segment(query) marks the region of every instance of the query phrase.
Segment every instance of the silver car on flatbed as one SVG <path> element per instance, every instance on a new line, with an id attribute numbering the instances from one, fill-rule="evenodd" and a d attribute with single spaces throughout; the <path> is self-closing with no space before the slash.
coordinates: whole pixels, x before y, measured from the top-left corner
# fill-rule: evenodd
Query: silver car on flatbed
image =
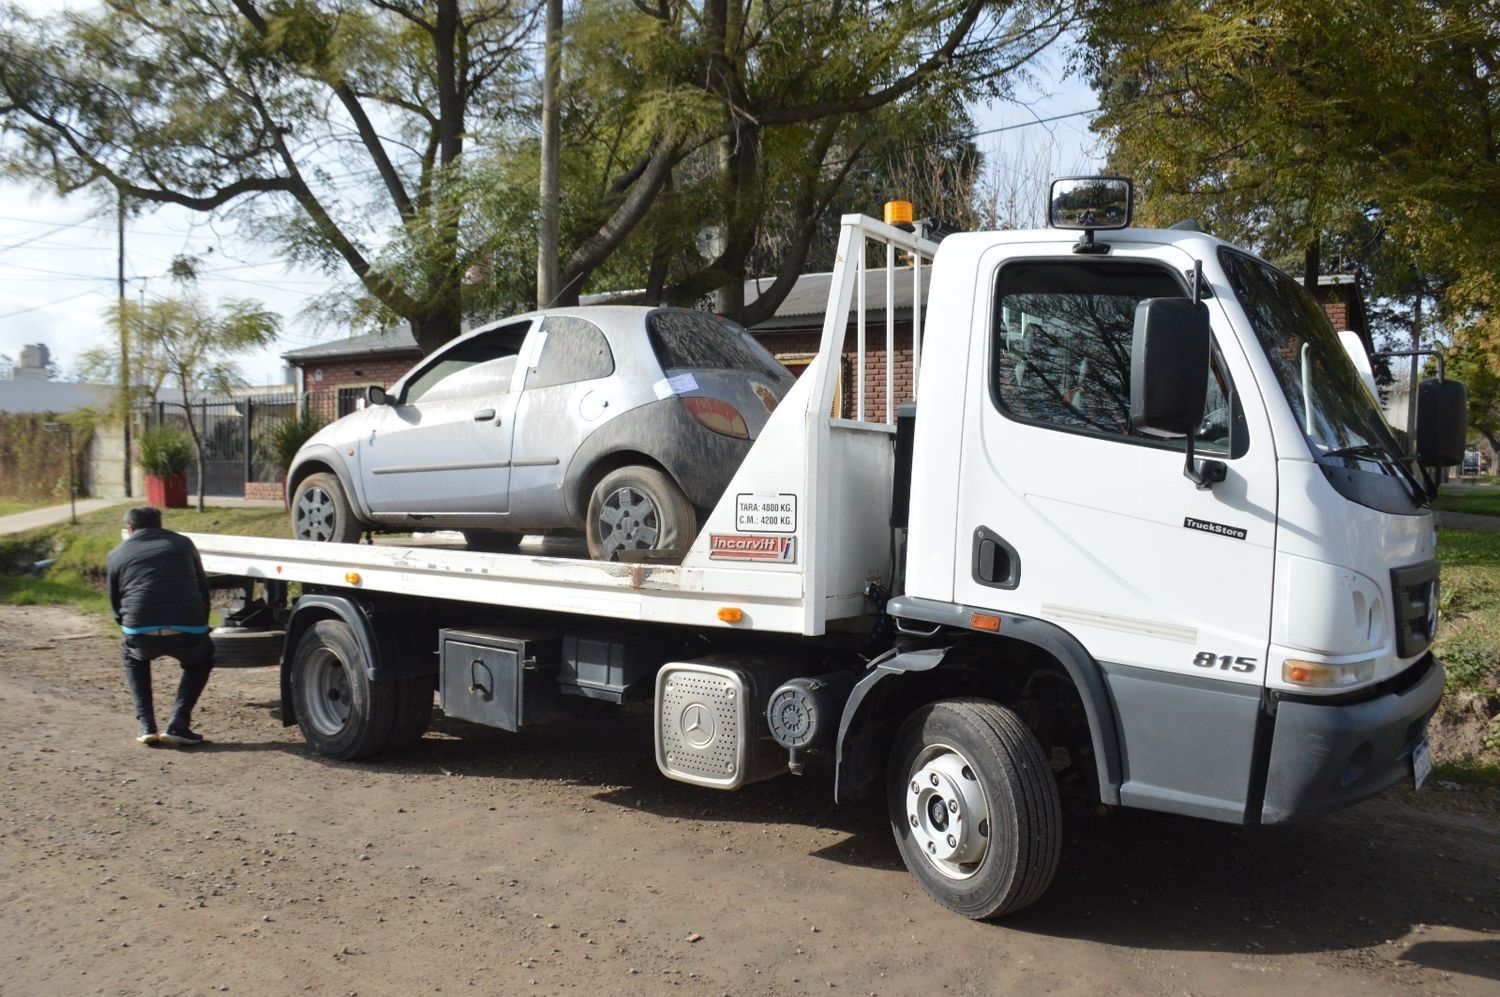
<path id="1" fill-rule="evenodd" d="M 704 312 L 666 308 L 606 306 L 549 310 L 502 320 L 465 334 L 426 358 L 388 389 L 370 387 L 363 408 L 326 426 L 300 449 L 289 470 L 286 484 L 294 535 L 300 539 L 354 543 L 365 530 L 460 529 L 472 547 L 511 549 L 525 533 L 567 529 L 583 530 L 592 557 L 606 561 L 633 550 L 686 550 L 696 535 L 701 515 L 715 504 L 771 412 L 793 383 L 793 376 L 740 326 Z"/>

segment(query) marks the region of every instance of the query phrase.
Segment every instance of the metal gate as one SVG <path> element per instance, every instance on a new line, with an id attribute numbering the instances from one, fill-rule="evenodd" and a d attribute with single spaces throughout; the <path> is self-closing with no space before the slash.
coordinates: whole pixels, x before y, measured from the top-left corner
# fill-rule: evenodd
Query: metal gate
<path id="1" fill-rule="evenodd" d="M 284 394 L 196 399 L 191 404 L 192 417 L 204 448 L 205 482 L 204 494 L 214 496 L 243 497 L 247 481 L 276 481 L 277 475 L 257 446 L 257 441 L 268 428 L 278 422 L 296 415 L 298 398 L 294 392 Z M 157 401 L 151 404 L 147 417 L 154 425 L 170 425 L 189 432 L 182 402 Z M 198 488 L 197 464 L 195 460 L 187 469 L 189 495 L 196 495 Z"/>

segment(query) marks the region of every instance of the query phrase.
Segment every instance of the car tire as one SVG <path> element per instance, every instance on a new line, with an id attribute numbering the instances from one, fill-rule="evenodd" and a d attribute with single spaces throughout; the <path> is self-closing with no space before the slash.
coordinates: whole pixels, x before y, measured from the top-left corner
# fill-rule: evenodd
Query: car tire
<path id="1" fill-rule="evenodd" d="M 309 747 L 320 756 L 340 760 L 352 760 L 375 755 L 385 747 L 395 725 L 398 693 L 394 682 L 372 682 L 367 675 L 367 662 L 352 629 L 340 620 L 320 620 L 307 630 L 298 643 L 292 662 L 290 684 L 297 723 Z"/>
<path id="2" fill-rule="evenodd" d="M 280 663 L 285 637 L 285 630 L 270 628 L 231 627 L 215 627 L 210 634 L 214 647 L 214 664 L 216 668 L 240 668 L 276 666 Z"/>
<path id="3" fill-rule="evenodd" d="M 1046 755 L 1034 735 L 1014 712 L 994 702 L 972 698 L 956 698 L 928 704 L 909 717 L 898 732 L 889 758 L 888 807 L 892 828 L 904 862 L 923 890 L 939 903 L 967 918 L 992 918 L 1019 910 L 1039 899 L 1053 880 L 1062 846 L 1061 810 L 1057 785 Z"/>
<path id="4" fill-rule="evenodd" d="M 477 529 L 461 531 L 469 550 L 496 553 L 507 553 L 515 551 L 524 538 L 524 534 Z"/>
<path id="5" fill-rule="evenodd" d="M 328 472 L 311 474 L 298 485 L 291 503 L 292 534 L 296 539 L 322 542 L 349 543 L 358 542 L 362 528 L 336 475 Z"/>
<path id="6" fill-rule="evenodd" d="M 649 550 L 686 550 L 697 535 L 696 510 L 674 481 L 659 469 L 643 466 L 628 466 L 609 472 L 592 490 L 585 527 L 590 556 L 595 560 L 613 561 L 624 551 Z"/>

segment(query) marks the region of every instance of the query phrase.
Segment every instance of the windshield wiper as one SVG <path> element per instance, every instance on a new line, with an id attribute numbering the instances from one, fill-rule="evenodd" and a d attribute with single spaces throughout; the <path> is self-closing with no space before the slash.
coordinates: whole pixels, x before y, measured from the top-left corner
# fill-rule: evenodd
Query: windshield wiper
<path id="1" fill-rule="evenodd" d="M 1325 452 L 1320 456 L 1333 458 L 1346 457 L 1364 457 L 1384 460 L 1394 463 L 1398 460 L 1385 447 L 1373 444 L 1358 444 L 1335 449 Z"/>
<path id="2" fill-rule="evenodd" d="M 1424 467 L 1416 463 L 1416 457 L 1398 456 L 1385 447 L 1377 444 L 1357 444 L 1330 450 L 1320 455 L 1324 458 L 1342 458 L 1349 457 L 1371 459 L 1392 467 L 1418 506 L 1427 505 L 1436 494 L 1436 487 Z M 1424 480 L 1419 482 L 1407 464 L 1416 464 Z"/>

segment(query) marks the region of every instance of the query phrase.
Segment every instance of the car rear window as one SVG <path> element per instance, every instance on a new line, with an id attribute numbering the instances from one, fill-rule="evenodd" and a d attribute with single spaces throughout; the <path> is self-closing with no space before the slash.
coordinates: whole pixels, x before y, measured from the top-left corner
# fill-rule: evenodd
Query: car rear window
<path id="1" fill-rule="evenodd" d="M 771 378 L 779 378 L 779 363 L 739 325 L 704 312 L 666 309 L 652 312 L 646 320 L 652 349 L 663 369 L 720 369 L 753 371 Z"/>

